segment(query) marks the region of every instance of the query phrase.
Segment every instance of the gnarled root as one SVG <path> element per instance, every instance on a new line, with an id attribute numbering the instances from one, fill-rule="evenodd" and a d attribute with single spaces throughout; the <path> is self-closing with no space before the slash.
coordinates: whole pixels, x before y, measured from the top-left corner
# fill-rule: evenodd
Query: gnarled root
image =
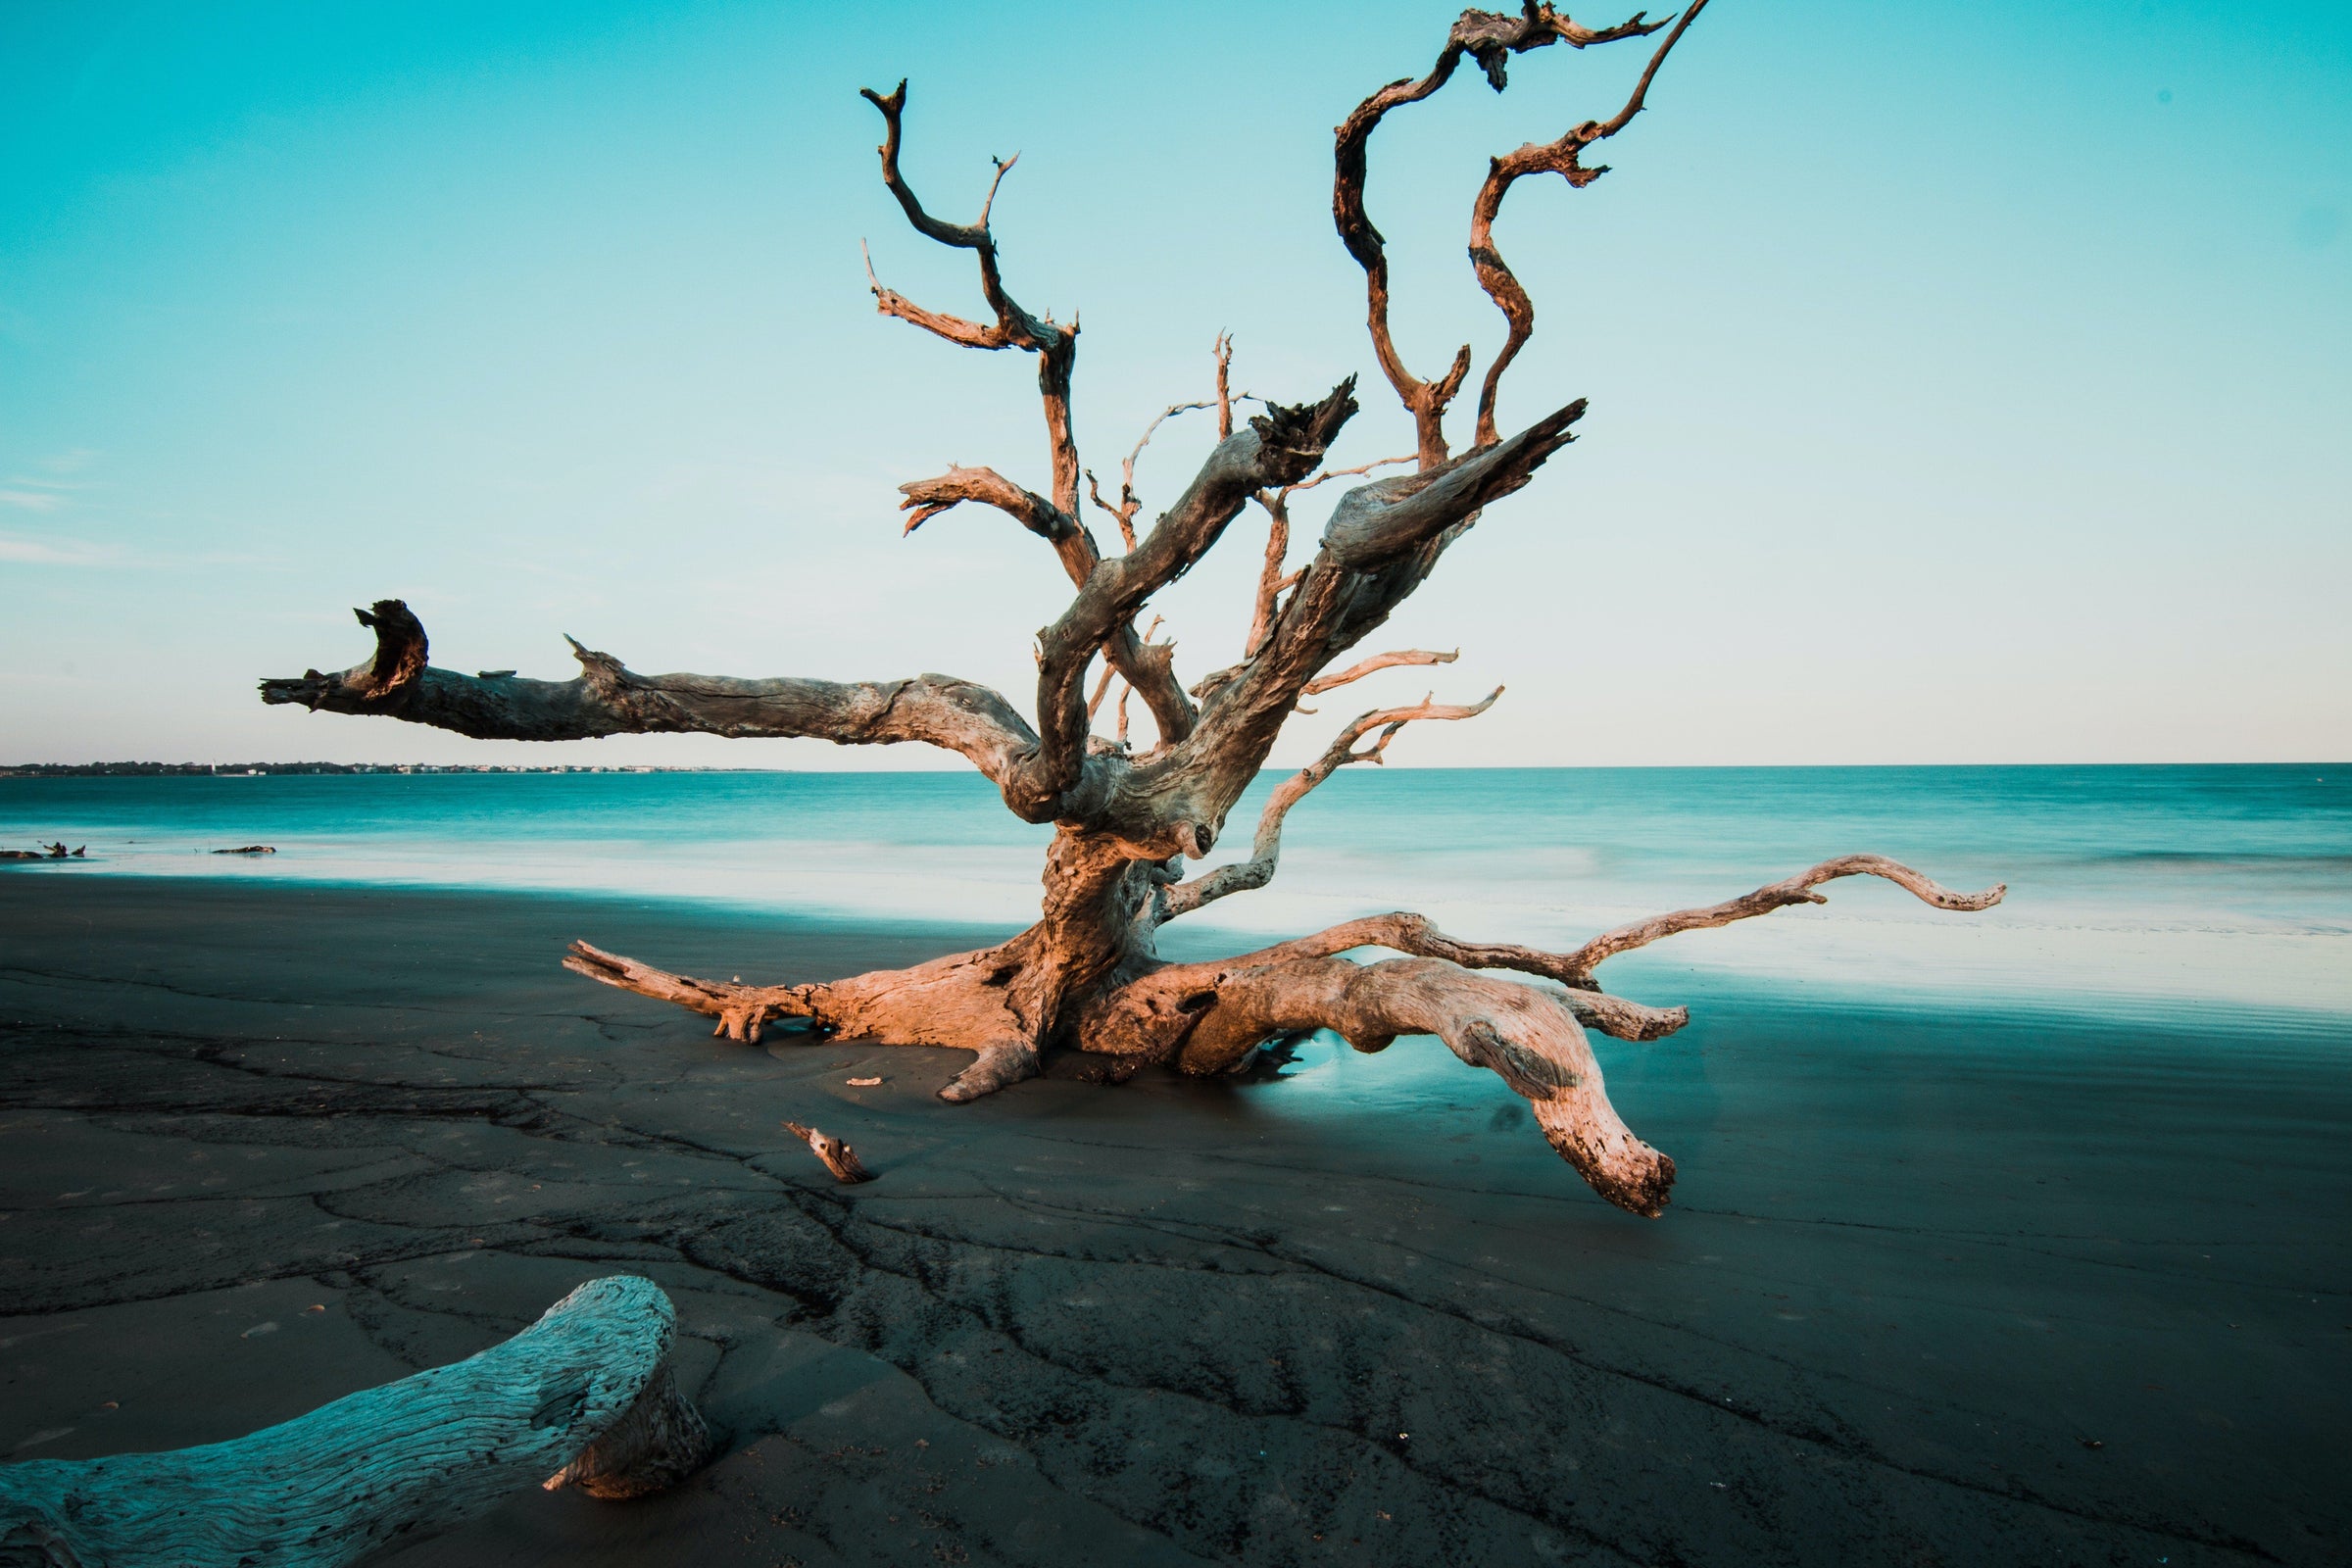
<path id="1" fill-rule="evenodd" d="M 1167 1061 L 1194 1074 L 1236 1070 L 1265 1041 L 1300 1031 L 1329 1027 L 1359 1051 L 1377 1052 L 1407 1032 L 1437 1035 L 1465 1062 L 1494 1071 L 1531 1102 L 1547 1142 L 1608 1201 L 1646 1218 L 1662 1214 L 1676 1173 L 1673 1161 L 1633 1135 L 1607 1099 L 1601 1073 L 1576 1017 L 1562 1000 L 1522 983 L 1485 976 L 1444 959 L 1407 957 L 1360 965 L 1337 956 L 1250 956 L 1223 963 L 1169 966 L 1122 988 L 1092 1008 L 1079 1024 L 1083 1049 Z"/>
<path id="2" fill-rule="evenodd" d="M 609 985 L 677 1004 L 718 1019 L 712 1034 L 757 1044 L 765 1021 L 777 1016 L 816 1016 L 810 995 L 820 988 L 784 986 L 763 987 L 679 976 L 599 949 L 583 941 L 573 943 L 563 964 L 568 970 Z"/>
<path id="3" fill-rule="evenodd" d="M 953 955 L 906 969 L 875 971 L 833 982 L 762 987 L 678 975 L 575 941 L 563 963 L 576 974 L 714 1017 L 716 1034 L 757 1044 L 764 1023 L 776 1017 L 804 1017 L 827 1031 L 881 1045 L 930 1046 L 974 1051 L 978 1058 L 938 1092 L 942 1100 L 964 1102 L 1038 1074 L 1040 1026 L 1022 1012 L 1038 1005 L 1015 981 L 1024 969 L 1017 940 L 1002 948 Z"/>

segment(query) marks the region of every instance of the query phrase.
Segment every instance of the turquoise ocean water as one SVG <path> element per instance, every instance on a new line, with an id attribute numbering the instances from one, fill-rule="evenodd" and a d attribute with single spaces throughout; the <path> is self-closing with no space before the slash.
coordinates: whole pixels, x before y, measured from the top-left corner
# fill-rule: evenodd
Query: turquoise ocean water
<path id="1" fill-rule="evenodd" d="M 1458 935 L 1557 946 L 1636 915 L 1730 897 L 1838 853 L 1886 853 L 1958 889 L 2008 882 L 2009 901 L 1984 916 L 1943 915 L 1870 878 L 1832 885 L 1830 904 L 1679 938 L 1611 966 L 1627 991 L 1670 1000 L 1675 976 L 1791 980 L 1838 992 L 1965 994 L 2121 1018 L 2192 1015 L 2341 1040 L 2352 1011 L 2352 764 L 1920 768 L 1355 770 L 1336 776 L 1291 815 L 1276 884 L 1224 902 L 1178 927 L 1188 947 L 1246 944 L 1389 908 L 1417 908 Z M 590 892 L 859 920 L 1013 926 L 1032 916 L 1046 830 L 1016 821 L 974 775 L 742 772 L 0 779 L 0 848 L 55 839 L 91 846 L 88 864 L 11 867 L 8 875 L 165 875 L 372 885 Z M 1214 861 L 1245 850 L 1269 775 L 1236 813 Z M 208 852 L 259 841 L 280 853 L 245 860 Z"/>

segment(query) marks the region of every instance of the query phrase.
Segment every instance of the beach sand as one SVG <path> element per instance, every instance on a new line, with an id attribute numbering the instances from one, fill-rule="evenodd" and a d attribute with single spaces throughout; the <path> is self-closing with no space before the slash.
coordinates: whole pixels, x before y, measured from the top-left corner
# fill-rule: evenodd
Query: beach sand
<path id="1" fill-rule="evenodd" d="M 585 1278 L 641 1271 L 679 1304 L 681 1376 L 722 1438 L 723 1458 L 673 1494 L 628 1505 L 531 1492 L 399 1564 L 1284 1564 L 2344 1562 L 2352 1483 L 2352 1090 L 2342 1039 L 2270 1037 L 2188 1014 L 2170 1032 L 1955 1004 L 1869 1006 L 1687 974 L 1693 1026 L 1650 1048 L 1599 1042 L 1615 1102 L 1683 1171 L 1668 1216 L 1648 1223 L 1604 1206 L 1546 1150 L 1507 1089 L 1418 1040 L 1367 1057 L 1316 1046 L 1271 1082 L 1033 1083 L 961 1108 L 931 1098 L 966 1056 L 779 1035 L 763 1048 L 713 1040 L 690 1016 L 561 972 L 571 937 L 693 972 L 812 979 L 969 945 L 976 934 L 835 927 L 621 902 L 93 878 L 37 866 L 0 874 L 0 1456 L 71 1458 L 220 1440 L 498 1342 Z M 879 1180 L 845 1190 L 780 1130 L 791 1117 L 851 1139 Z"/>

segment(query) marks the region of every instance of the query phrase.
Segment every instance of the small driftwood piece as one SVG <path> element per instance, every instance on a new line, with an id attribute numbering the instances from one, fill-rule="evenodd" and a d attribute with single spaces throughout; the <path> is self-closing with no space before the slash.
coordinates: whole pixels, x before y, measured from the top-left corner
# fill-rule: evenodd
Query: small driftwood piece
<path id="1" fill-rule="evenodd" d="M 216 850 L 210 853 L 217 855 L 256 856 L 272 855 L 277 853 L 273 846 L 262 845 L 250 845 L 228 849 Z"/>
<path id="2" fill-rule="evenodd" d="M 1370 459 L 1335 447 L 1357 411 L 1355 378 L 1292 404 L 1233 391 L 1230 337 L 1214 344 L 1214 395 L 1172 401 L 1126 453 L 1114 501 L 1084 466 L 1072 416 L 1079 328 L 1022 305 L 998 249 L 992 202 L 1014 160 L 996 160 L 972 222 L 949 221 L 916 196 L 901 164 L 909 119 L 907 84 L 864 94 L 881 117 L 880 178 L 917 236 L 971 256 L 978 285 L 969 316 L 912 301 L 866 269 L 877 311 L 951 345 L 1033 359 L 1050 484 L 1033 491 L 995 467 L 958 465 L 900 486 L 906 526 L 989 515 L 1044 542 L 1070 587 L 1065 609 L 1037 634 L 1032 703 L 939 672 L 860 682 L 642 672 L 574 641 L 578 675 L 559 681 L 436 666 L 419 618 L 396 598 L 358 612 L 377 647 L 350 669 L 263 681 L 264 703 L 409 722 L 486 739 L 549 741 L 654 732 L 937 746 L 967 759 L 1022 821 L 1053 825 L 1038 922 L 1003 943 L 903 968 L 788 985 L 695 978 L 576 941 L 564 961 L 577 975 L 711 1017 L 714 1033 L 749 1043 L 781 1018 L 864 1046 L 951 1047 L 975 1058 L 937 1093 L 961 1103 L 1032 1078 L 1054 1054 L 1091 1053 L 1105 1083 L 1156 1064 L 1200 1075 L 1241 1071 L 1266 1047 L 1322 1028 L 1370 1053 L 1404 1035 L 1431 1036 L 1530 1102 L 1542 1136 L 1604 1200 L 1655 1217 L 1669 1201 L 1674 1161 L 1633 1134 L 1609 1100 L 1587 1031 L 1638 1042 L 1673 1035 L 1690 1013 L 1604 993 L 1596 970 L 1607 958 L 1667 937 L 1823 901 L 1817 885 L 1855 874 L 1883 878 L 1954 914 L 1989 908 L 2002 890 L 1956 894 L 1891 859 L 1847 855 L 1727 902 L 1632 923 L 1563 952 L 1454 938 L 1408 909 L 1369 916 L 1212 962 L 1173 962 L 1159 952 L 1160 927 L 1274 880 L 1286 815 L 1340 767 L 1378 762 L 1405 727 L 1475 718 L 1492 703 L 1367 704 L 1312 763 L 1273 790 L 1247 852 L 1202 862 L 1247 824 L 1230 820 L 1303 703 L 1401 668 L 1449 666 L 1456 653 L 1367 644 L 1473 527 L 1569 447 L 1587 401 L 1545 395 L 1515 430 L 1500 419 L 1500 382 L 1536 330 L 1535 301 L 1496 244 L 1505 199 L 1551 183 L 1575 192 L 1606 172 L 1595 155 L 1638 121 L 1709 0 L 1689 0 L 1676 18 L 1587 26 L 1542 0 L 1504 10 L 1465 9 L 1449 22 L 1423 75 L 1395 77 L 1367 94 L 1335 129 L 1330 209 L 1338 241 L 1362 270 L 1371 357 L 1413 429 L 1409 454 Z M 1475 384 L 1470 346 L 1415 374 L 1392 331 L 1391 264 L 1367 195 L 1373 141 L 1406 134 L 1417 106 L 1462 74 L 1497 91 L 1573 52 L 1631 56 L 1639 39 L 1647 62 L 1590 111 L 1560 109 L 1558 137 L 1494 157 L 1470 212 L 1469 272 L 1502 316 L 1507 337 Z M 1269 524 L 1238 660 L 1187 685 L 1175 671 L 1176 642 L 1144 613 L 1216 547 L 1252 502 Z M 1216 442 L 1189 480 L 1147 508 L 1138 466 L 1163 422 L 1213 410 Z M 1292 503 L 1327 483 L 1339 493 L 1320 526 L 1294 549 Z M 846 1182 L 865 1177 L 845 1146 L 787 1123 Z M 1446 423 L 1451 403 L 1474 385 L 1477 405 L 1466 446 Z M 1087 504 L 1118 530 L 1098 540 L 1082 516 Z M 1130 736 L 1131 696 L 1157 731 Z"/>
<path id="3" fill-rule="evenodd" d="M 218 1445 L 83 1461 L 32 1461 L 0 1468 L 0 1566 L 24 1568 L 339 1568 L 389 1544 L 422 1541 L 461 1524 L 520 1488 L 573 1486 L 599 1497 L 632 1497 L 669 1486 L 706 1461 L 710 1445 L 701 1417 L 677 1390 L 666 1363 L 675 1312 L 662 1290 L 642 1278 L 614 1276 L 583 1284 L 512 1340 L 466 1359 L 347 1396 L 289 1422 Z"/>
<path id="4" fill-rule="evenodd" d="M 865 1169 L 848 1143 L 794 1121 L 786 1121 L 783 1125 L 788 1132 L 805 1143 L 842 1184 L 857 1184 L 873 1180 L 872 1174 Z"/>

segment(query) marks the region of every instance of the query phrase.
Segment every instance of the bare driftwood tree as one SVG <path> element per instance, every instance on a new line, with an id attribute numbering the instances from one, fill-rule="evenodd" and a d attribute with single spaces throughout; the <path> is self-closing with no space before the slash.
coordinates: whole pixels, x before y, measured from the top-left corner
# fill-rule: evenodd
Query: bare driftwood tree
<path id="1" fill-rule="evenodd" d="M 1833 877 L 1881 875 L 1941 909 L 1984 909 L 2003 890 L 1962 896 L 1875 855 L 1836 858 L 1728 903 L 1642 920 L 1562 953 L 1452 940 L 1413 913 L 1382 915 L 1212 963 L 1165 963 L 1154 951 L 1159 926 L 1274 876 L 1286 812 L 1339 767 L 1374 760 L 1406 723 L 1474 717 L 1500 693 L 1464 707 L 1426 702 L 1366 711 L 1269 800 L 1248 859 L 1197 872 L 1302 699 L 1392 666 L 1446 663 L 1453 655 L 1402 650 L 1342 663 L 1431 574 L 1449 546 L 1569 441 L 1586 403 L 1571 401 L 1505 436 L 1496 420 L 1500 377 L 1534 331 L 1534 304 L 1494 241 L 1494 218 L 1519 179 L 1551 172 L 1580 188 L 1605 171 L 1584 158 L 1634 121 L 1664 63 L 1707 3 L 1695 0 L 1670 24 L 1642 18 L 1593 29 L 1533 0 L 1516 14 L 1463 11 L 1426 75 L 1381 86 L 1338 126 L 1333 210 L 1340 238 L 1365 273 L 1372 350 L 1416 430 L 1410 470 L 1360 482 L 1341 496 L 1310 558 L 1291 567 L 1289 502 L 1301 489 L 1386 465 L 1327 469 L 1324 455 L 1356 408 L 1351 377 L 1315 402 L 1273 404 L 1237 425 L 1228 341 L 1218 340 L 1214 397 L 1165 411 L 1214 413 L 1219 442 L 1173 505 L 1142 528 L 1132 450 L 1112 501 L 1082 466 L 1070 412 L 1078 328 L 1026 310 L 1007 290 L 988 214 L 1010 161 L 1001 161 L 975 222 L 934 217 L 901 172 L 906 90 L 863 93 L 882 116 L 881 178 L 917 233 L 975 256 L 986 316 L 968 319 L 916 304 L 868 273 L 878 310 L 961 347 L 1035 355 L 1051 462 L 1051 493 L 1034 493 L 990 467 L 959 467 L 902 486 L 907 530 L 961 504 L 994 508 L 1050 545 L 1074 588 L 1067 610 L 1039 635 L 1035 725 L 996 691 L 941 673 L 858 683 L 642 674 L 574 642 L 581 674 L 563 683 L 431 667 L 423 628 L 400 600 L 359 613 L 378 638 L 374 658 L 345 672 L 265 681 L 265 702 L 405 719 L 479 737 L 558 740 L 650 731 L 819 738 L 842 744 L 922 742 L 963 754 L 1024 821 L 1054 824 L 1039 922 L 996 948 L 819 984 L 767 986 L 682 977 L 578 943 L 564 962 L 579 974 L 712 1016 L 727 1037 L 757 1041 L 764 1024 L 787 1017 L 874 1042 L 969 1049 L 977 1058 L 939 1093 L 963 1102 L 1034 1075 L 1048 1053 L 1089 1053 L 1112 1080 L 1156 1062 L 1202 1075 L 1236 1070 L 1269 1040 L 1328 1028 L 1368 1053 L 1404 1034 L 1430 1034 L 1529 1100 L 1546 1140 L 1611 1203 L 1653 1217 L 1665 1205 L 1675 1166 L 1629 1131 L 1608 1101 L 1585 1030 L 1654 1041 L 1688 1018 L 1603 993 L 1594 972 L 1602 960 L 1669 935 L 1812 902 Z M 1494 159 L 1471 208 L 1469 261 L 1508 330 L 1480 385 L 1470 446 L 1451 452 L 1445 419 L 1472 366 L 1467 345 L 1434 380 L 1408 369 L 1392 334 L 1386 242 L 1365 212 L 1368 142 L 1387 115 L 1442 89 L 1467 56 L 1499 92 L 1511 56 L 1563 43 L 1577 50 L 1663 32 L 1629 97 L 1610 115 Z M 1269 537 L 1243 657 L 1187 687 L 1140 615 L 1155 594 L 1198 563 L 1252 502 L 1268 516 Z M 1127 741 L 1128 697 L 1139 699 L 1157 731 L 1148 747 Z M 1085 520 L 1089 503 L 1115 524 L 1119 549 L 1106 555 Z M 1093 733 L 1115 679 L 1115 735 Z M 1365 963 L 1346 956 L 1368 947 L 1403 955 Z"/>

